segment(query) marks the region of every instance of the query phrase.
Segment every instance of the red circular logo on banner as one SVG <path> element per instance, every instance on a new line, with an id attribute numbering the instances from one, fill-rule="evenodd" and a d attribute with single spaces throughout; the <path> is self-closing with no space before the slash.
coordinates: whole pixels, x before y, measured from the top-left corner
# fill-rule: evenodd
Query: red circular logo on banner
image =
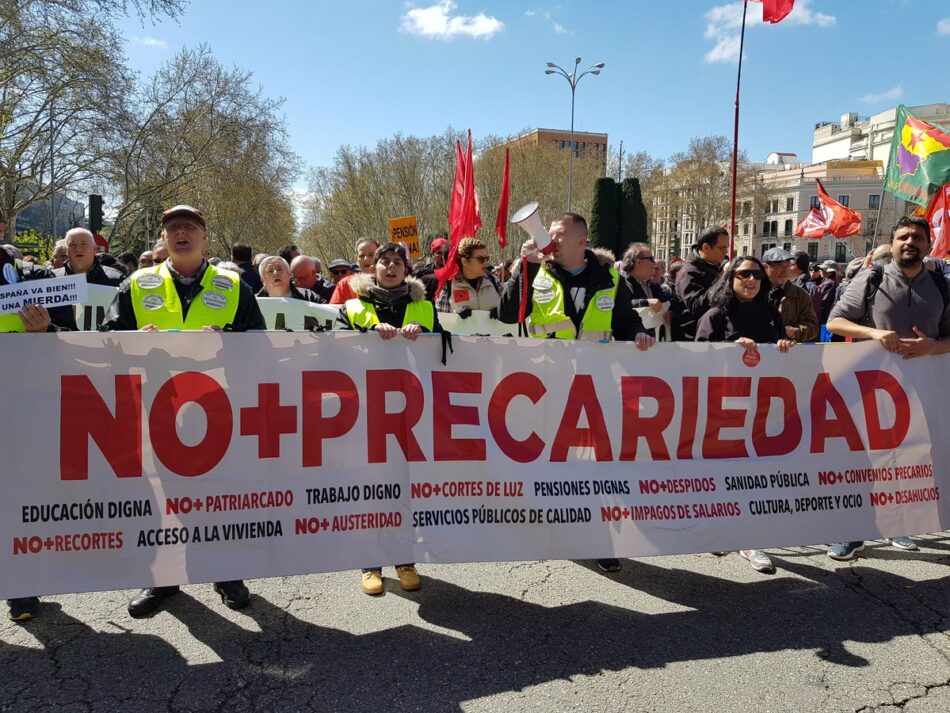
<path id="1" fill-rule="evenodd" d="M 753 367 L 757 366 L 761 359 L 761 354 L 756 350 L 744 350 L 742 357 L 743 363 L 749 367 Z"/>

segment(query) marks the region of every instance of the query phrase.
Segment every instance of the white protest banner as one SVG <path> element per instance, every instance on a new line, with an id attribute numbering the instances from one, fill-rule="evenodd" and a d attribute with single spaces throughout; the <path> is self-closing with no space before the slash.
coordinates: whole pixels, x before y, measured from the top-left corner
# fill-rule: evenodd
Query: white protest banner
<path id="1" fill-rule="evenodd" d="M 473 310 L 468 318 L 463 319 L 454 313 L 439 313 L 438 318 L 441 325 L 444 329 L 458 335 L 513 336 L 518 336 L 518 325 L 504 323 L 496 319 L 491 318 L 489 312 L 484 310 Z"/>
<path id="2" fill-rule="evenodd" d="M 660 312 L 656 312 L 650 307 L 635 308 L 635 310 L 639 315 L 643 324 L 646 329 L 656 329 L 656 338 L 661 341 L 669 341 L 669 328 L 664 315 L 668 313 L 668 303 L 662 303 L 663 308 Z"/>
<path id="3" fill-rule="evenodd" d="M 766 345 L 751 354 L 732 344 L 660 344 L 644 353 L 628 343 L 592 344 L 571 341 L 458 337 L 444 367 L 441 338 L 381 340 L 375 333 L 130 333 L 0 334 L 2 353 L 17 369 L 0 372 L 0 401 L 7 418 L 0 433 L 5 497 L 0 502 L 0 597 L 287 575 L 399 563 L 620 557 L 797 545 L 932 532 L 948 527 L 948 450 L 943 383 L 950 355 L 901 361 L 874 343 L 795 347 L 788 355 Z"/>
<path id="4" fill-rule="evenodd" d="M 268 329 L 277 330 L 311 331 L 319 326 L 325 329 L 331 329 L 339 314 L 339 305 L 330 305 L 314 303 L 308 301 L 291 298 L 266 298 L 258 297 L 257 301 Z"/>
<path id="5" fill-rule="evenodd" d="M 119 288 L 103 285 L 87 284 L 86 296 L 80 304 L 74 305 L 75 316 L 78 328 L 82 331 L 95 331 L 104 320 L 106 311 L 112 303 Z"/>
<path id="6" fill-rule="evenodd" d="M 84 274 L 70 276 L 26 281 L 0 286 L 0 314 L 18 313 L 26 303 L 47 307 L 57 307 L 84 302 L 86 292 L 86 278 Z"/>

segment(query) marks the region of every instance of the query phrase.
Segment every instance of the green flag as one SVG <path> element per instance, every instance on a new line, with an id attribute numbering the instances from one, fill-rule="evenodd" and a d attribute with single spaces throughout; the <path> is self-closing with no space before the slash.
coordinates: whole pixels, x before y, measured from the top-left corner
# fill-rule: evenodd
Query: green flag
<path id="1" fill-rule="evenodd" d="M 926 207 L 930 197 L 938 191 L 942 185 L 950 181 L 950 131 L 940 126 L 930 124 L 911 114 L 903 104 L 897 110 L 885 186 L 886 190 L 899 197 Z"/>

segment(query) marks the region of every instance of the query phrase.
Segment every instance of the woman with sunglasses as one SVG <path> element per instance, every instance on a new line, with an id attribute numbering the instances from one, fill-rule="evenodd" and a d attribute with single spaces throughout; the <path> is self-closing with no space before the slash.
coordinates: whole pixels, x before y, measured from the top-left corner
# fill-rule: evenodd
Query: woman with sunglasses
<path id="1" fill-rule="evenodd" d="M 697 325 L 695 340 L 714 342 L 733 341 L 741 345 L 748 351 L 756 351 L 758 343 L 776 344 L 780 352 L 787 353 L 793 342 L 785 338 L 781 315 L 768 302 L 768 289 L 763 287 L 766 277 L 764 266 L 757 258 L 742 255 L 729 262 L 709 291 L 708 297 L 711 308 L 700 319 Z M 774 572 L 774 566 L 768 555 L 760 549 L 746 549 L 739 552 L 757 572 Z"/>
<path id="2" fill-rule="evenodd" d="M 475 238 L 464 238 L 459 242 L 456 258 L 460 271 L 450 282 L 445 285 L 436 302 L 436 309 L 440 312 L 466 314 L 473 310 L 497 311 L 500 301 L 500 293 L 493 275 L 485 269 L 489 259 L 486 244 Z"/>

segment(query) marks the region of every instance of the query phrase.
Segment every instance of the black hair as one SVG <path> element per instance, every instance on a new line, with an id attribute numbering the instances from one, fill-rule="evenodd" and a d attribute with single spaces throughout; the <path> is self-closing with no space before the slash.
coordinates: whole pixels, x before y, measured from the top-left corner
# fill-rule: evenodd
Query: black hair
<path id="1" fill-rule="evenodd" d="M 738 302 L 733 289 L 733 279 L 738 268 L 744 261 L 751 261 L 755 263 L 763 274 L 760 284 L 760 288 L 753 300 L 767 303 L 769 290 L 765 286 L 766 279 L 765 269 L 761 261 L 753 256 L 738 256 L 728 263 L 709 290 L 708 299 L 711 307 L 717 307 L 723 310 L 727 310 L 735 306 Z"/>
<path id="2" fill-rule="evenodd" d="M 703 230 L 698 239 L 696 245 L 697 252 L 698 252 L 703 244 L 708 245 L 711 247 L 715 247 L 720 236 L 730 237 L 728 231 L 724 228 L 720 226 L 712 226 Z"/>
<path id="3" fill-rule="evenodd" d="M 289 265 L 293 258 L 291 254 L 295 251 L 299 252 L 299 248 L 294 244 L 288 244 L 281 247 L 278 252 L 278 256 L 282 257 Z"/>
<path id="4" fill-rule="evenodd" d="M 807 252 L 799 250 L 793 253 L 794 264 L 801 273 L 809 273 L 810 257 Z"/>
<path id="5" fill-rule="evenodd" d="M 914 226 L 922 228 L 926 235 L 928 242 L 931 242 L 931 235 L 930 224 L 925 218 L 921 217 L 901 216 L 892 228 L 890 236 L 892 243 L 896 233 L 899 228 L 904 227 Z"/>
<path id="6" fill-rule="evenodd" d="M 373 262 L 374 266 L 386 253 L 393 253 L 398 255 L 403 263 L 408 276 L 410 272 L 410 267 L 407 255 L 403 246 L 399 243 L 387 242 L 376 249 L 373 258 Z"/>
<path id="7" fill-rule="evenodd" d="M 236 243 L 231 246 L 231 256 L 235 262 L 250 262 L 252 259 L 252 250 L 250 246 L 244 244 Z"/>

